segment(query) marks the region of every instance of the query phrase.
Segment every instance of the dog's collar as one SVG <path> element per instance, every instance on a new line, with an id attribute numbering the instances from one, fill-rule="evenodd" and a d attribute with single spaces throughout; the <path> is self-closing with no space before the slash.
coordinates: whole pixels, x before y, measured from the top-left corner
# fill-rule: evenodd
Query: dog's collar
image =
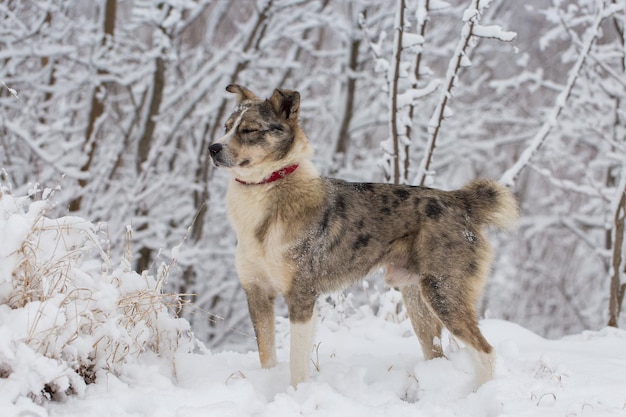
<path id="1" fill-rule="evenodd" d="M 236 181 L 242 184 L 247 185 L 260 185 L 270 183 L 278 180 L 283 178 L 292 173 L 298 168 L 299 164 L 295 164 L 286 167 L 274 172 L 269 176 L 260 182 L 256 183 L 252 182 L 248 182 L 235 178 Z"/>

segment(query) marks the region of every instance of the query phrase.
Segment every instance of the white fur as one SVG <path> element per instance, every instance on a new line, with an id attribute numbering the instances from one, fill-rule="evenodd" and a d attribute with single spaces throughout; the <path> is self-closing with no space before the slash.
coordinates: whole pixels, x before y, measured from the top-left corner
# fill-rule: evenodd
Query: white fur
<path id="1" fill-rule="evenodd" d="M 476 390 L 485 383 L 493 379 L 494 374 L 495 362 L 495 349 L 490 353 L 481 352 L 477 350 L 470 346 L 467 346 L 468 350 L 470 351 L 475 363 L 476 367 Z"/>
<path id="2" fill-rule="evenodd" d="M 290 351 L 290 363 L 291 385 L 295 387 L 301 382 L 307 381 L 309 376 L 310 355 L 312 348 L 315 329 L 316 314 L 315 314 L 306 322 L 301 323 L 295 322 L 291 322 Z"/>
<path id="3" fill-rule="evenodd" d="M 270 202 L 266 198 L 266 190 L 261 187 L 271 187 L 272 183 L 261 186 L 249 186 L 240 184 L 233 179 L 229 186 L 227 196 L 229 217 L 238 237 L 236 256 L 236 267 L 241 282 L 244 287 L 250 283 L 266 286 L 282 294 L 287 294 L 291 287 L 293 271 L 289 267 L 289 263 L 285 261 L 284 256 L 292 242 L 285 241 L 285 233 L 281 223 L 277 222 L 270 227 L 267 237 L 264 242 L 259 242 L 250 231 L 255 230 L 262 221 L 269 209 Z M 309 160 L 300 160 L 298 169 L 290 175 L 295 176 L 316 177 L 320 175 Z"/>

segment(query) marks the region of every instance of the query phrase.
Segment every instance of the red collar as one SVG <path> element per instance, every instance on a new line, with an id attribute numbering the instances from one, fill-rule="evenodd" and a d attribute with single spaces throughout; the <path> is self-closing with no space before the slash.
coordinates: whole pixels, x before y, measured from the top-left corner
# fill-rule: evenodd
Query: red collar
<path id="1" fill-rule="evenodd" d="M 270 183 L 278 180 L 283 178 L 292 173 L 298 168 L 299 164 L 295 164 L 286 167 L 274 172 L 268 177 L 258 183 L 246 182 L 237 178 L 234 179 L 240 183 L 246 185 L 258 185 Z"/>

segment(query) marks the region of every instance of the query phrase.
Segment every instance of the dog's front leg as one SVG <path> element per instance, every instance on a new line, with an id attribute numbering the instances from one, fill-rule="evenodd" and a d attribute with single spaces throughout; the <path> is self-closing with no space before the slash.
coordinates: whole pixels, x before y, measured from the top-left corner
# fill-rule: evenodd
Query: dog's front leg
<path id="1" fill-rule="evenodd" d="M 315 327 L 315 308 L 316 296 L 310 293 L 306 294 L 291 294 L 287 298 L 291 331 L 290 340 L 290 364 L 291 384 L 294 388 L 301 382 L 307 381 L 309 376 L 309 370 L 310 354 L 312 349 Z"/>
<path id="2" fill-rule="evenodd" d="M 269 368 L 273 367 L 277 364 L 275 342 L 275 320 L 274 305 L 275 293 L 262 288 L 257 285 L 250 285 L 244 287 L 247 298 L 249 311 L 256 337 L 260 361 L 263 368 Z"/>

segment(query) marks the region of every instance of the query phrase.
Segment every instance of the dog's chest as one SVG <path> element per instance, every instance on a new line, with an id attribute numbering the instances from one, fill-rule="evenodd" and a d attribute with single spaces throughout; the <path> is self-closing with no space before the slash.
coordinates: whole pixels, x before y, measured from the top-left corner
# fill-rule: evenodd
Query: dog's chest
<path id="1" fill-rule="evenodd" d="M 290 277 L 289 268 L 284 255 L 288 249 L 288 243 L 285 239 L 285 225 L 276 218 L 271 206 L 263 196 L 255 193 L 244 193 L 229 189 L 228 198 L 228 207 L 230 220 L 237 235 L 237 249 L 236 260 L 238 272 L 243 283 L 252 279 L 257 280 L 262 278 L 268 282 L 264 282 L 280 291 L 287 291 Z"/>

